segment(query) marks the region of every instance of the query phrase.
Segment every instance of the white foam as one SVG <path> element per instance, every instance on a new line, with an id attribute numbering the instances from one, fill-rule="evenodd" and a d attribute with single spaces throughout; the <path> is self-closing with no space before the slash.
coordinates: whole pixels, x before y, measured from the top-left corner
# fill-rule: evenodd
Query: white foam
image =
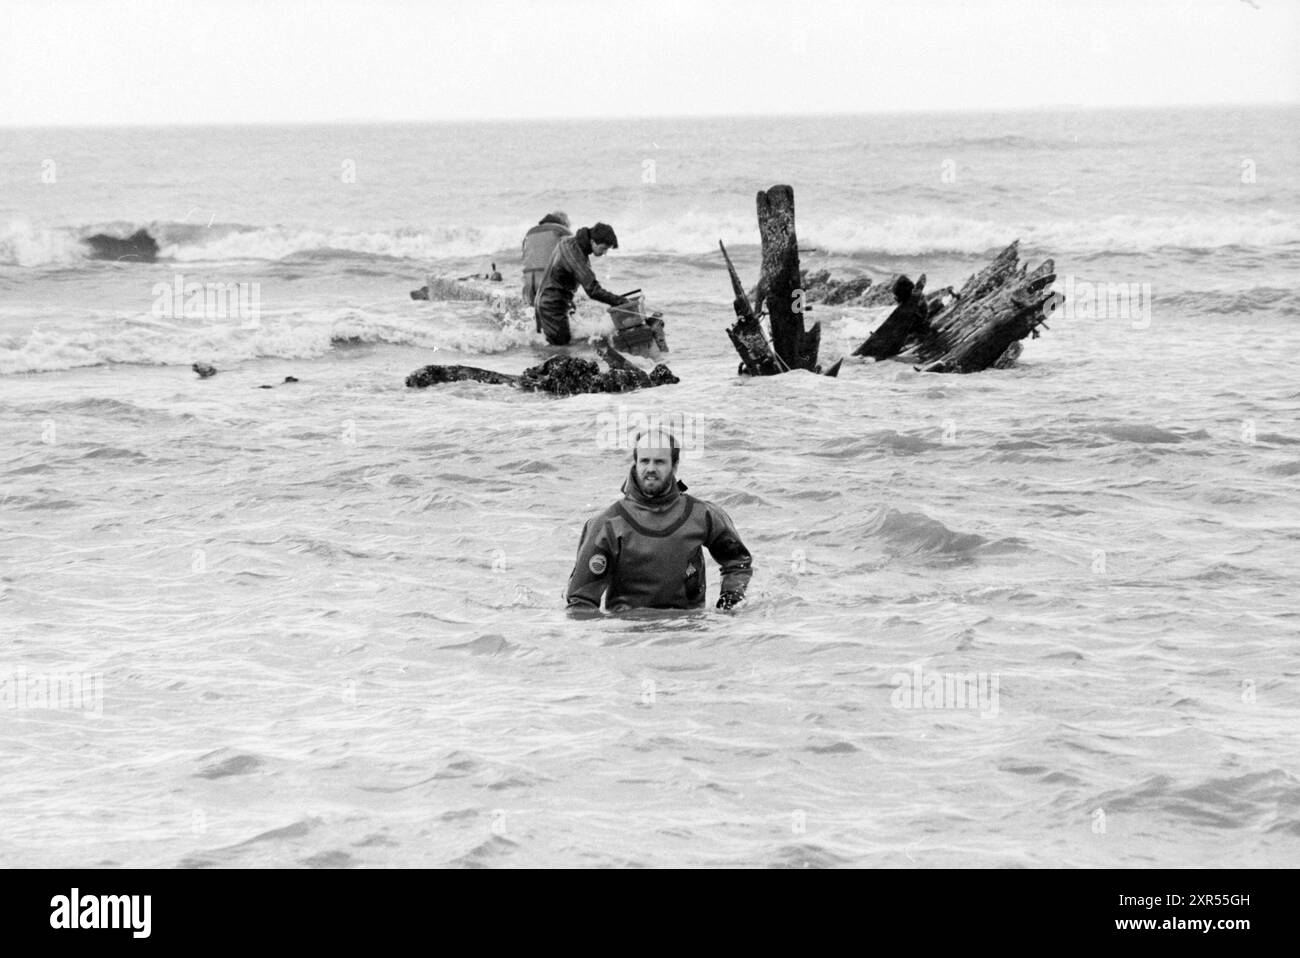
<path id="1" fill-rule="evenodd" d="M 221 366 L 259 358 L 311 359 L 327 355 L 335 346 L 349 342 L 390 344 L 473 353 L 496 353 L 541 343 L 530 315 L 497 315 L 485 304 L 436 304 L 437 312 L 422 311 L 408 316 L 376 316 L 351 309 L 262 317 L 259 326 L 246 329 L 236 322 L 171 321 L 148 317 L 127 319 L 103 316 L 74 324 L 40 324 L 29 333 L 0 338 L 0 374 L 52 371 L 113 363 L 155 365 L 187 365 L 199 359 Z"/>
<path id="2" fill-rule="evenodd" d="M 312 251 L 327 250 L 422 261 L 440 258 L 455 258 L 488 254 L 519 244 L 527 227 L 520 225 L 490 227 L 453 226 L 422 229 L 403 228 L 393 231 L 359 231 L 306 229 L 271 227 L 227 233 L 207 242 L 165 244 L 160 246 L 160 256 L 184 262 L 242 259 L 277 260 Z"/>
<path id="3" fill-rule="evenodd" d="M 934 253 L 981 255 L 1019 237 L 1025 244 L 1062 253 L 1143 252 L 1165 247 L 1207 250 L 1231 246 L 1270 248 L 1300 241 L 1300 223 L 1274 210 L 1238 214 L 1124 215 L 1093 216 L 1083 202 L 1076 217 L 1060 220 L 981 219 L 938 213 L 884 215 L 875 210 L 852 211 L 824 220 L 808 214 L 800 219 L 800 243 L 834 253 L 912 256 Z M 317 229 L 278 226 L 251 228 L 218 223 L 211 231 L 195 229 L 192 224 L 145 224 L 160 244 L 160 257 L 178 262 L 273 261 L 320 251 L 411 260 L 426 264 L 442 259 L 484 258 L 517 249 L 528 222 L 434 226 L 368 231 Z M 622 256 L 652 253 L 693 256 L 715 252 L 719 238 L 730 246 L 755 245 L 759 239 L 752 213 L 740 210 L 723 215 L 690 209 L 671 219 L 655 219 L 648 211 L 636 211 L 617 224 Z M 39 228 L 22 218 L 11 220 L 0 237 L 0 264 L 24 266 L 61 265 L 85 260 L 88 251 L 80 238 L 99 231 L 125 235 L 122 225 Z"/>
<path id="4" fill-rule="evenodd" d="M 51 265 L 71 264 L 85 259 L 86 251 L 76 232 L 68 229 L 51 229 L 34 227 L 26 218 L 11 219 L 0 236 L 0 264 L 28 267 Z"/>
<path id="5" fill-rule="evenodd" d="M 1261 214 L 1221 216 L 1182 215 L 1178 216 L 1115 215 L 1089 219 L 1082 208 L 1080 218 L 1063 221 L 1022 221 L 984 220 L 933 214 L 923 215 L 902 214 L 881 218 L 840 218 L 827 223 L 812 222 L 802 229 L 800 240 L 836 253 L 876 252 L 891 255 L 916 255 L 928 253 L 982 254 L 1001 247 L 1017 237 L 1025 244 L 1053 251 L 1093 253 L 1116 252 L 1142 252 L 1162 248 L 1213 249 L 1232 245 L 1266 247 L 1300 241 L 1300 223 L 1271 210 Z"/>

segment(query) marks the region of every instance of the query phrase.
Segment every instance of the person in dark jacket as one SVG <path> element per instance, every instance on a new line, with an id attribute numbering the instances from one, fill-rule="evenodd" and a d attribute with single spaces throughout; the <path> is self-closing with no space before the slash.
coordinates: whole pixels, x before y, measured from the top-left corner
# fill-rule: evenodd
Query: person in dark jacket
<path id="1" fill-rule="evenodd" d="M 742 600 L 752 575 L 752 556 L 738 535 L 728 515 L 720 507 L 686 494 L 686 486 L 675 477 L 680 453 L 675 437 L 667 431 L 652 429 L 640 434 L 634 443 L 632 467 L 622 489 L 624 497 L 585 524 L 565 596 L 570 612 L 582 615 L 598 612 L 603 597 L 607 611 L 620 612 L 635 608 L 697 609 L 705 606 L 707 585 L 703 556 L 704 549 L 718 562 L 722 573 L 721 591 L 715 607 L 728 611 Z"/>
<path id="2" fill-rule="evenodd" d="M 921 339 L 929 332 L 928 313 L 928 302 L 922 292 L 916 292 L 913 282 L 905 275 L 899 277 L 894 284 L 893 293 L 898 305 L 864 343 L 855 350 L 854 355 L 869 356 L 879 361 L 893 357 L 902 351 L 909 340 Z"/>
<path id="3" fill-rule="evenodd" d="M 621 305 L 627 301 L 624 297 L 608 292 L 598 282 L 590 264 L 590 256 L 602 256 L 610 249 L 618 249 L 617 238 L 611 226 L 600 222 L 589 228 L 580 228 L 574 236 L 560 239 L 540 283 L 535 303 L 535 312 L 539 327 L 551 345 L 566 345 L 571 341 L 570 316 L 575 309 L 574 298 L 577 289 L 580 285 L 590 298 L 611 306 Z"/>
<path id="4" fill-rule="evenodd" d="M 568 215 L 561 211 L 556 211 L 546 215 L 533 227 L 528 230 L 522 242 L 523 266 L 524 276 L 522 294 L 524 300 L 530 306 L 534 305 L 540 283 L 557 245 L 564 238 L 572 235 Z M 541 331 L 540 320 L 537 329 Z"/>

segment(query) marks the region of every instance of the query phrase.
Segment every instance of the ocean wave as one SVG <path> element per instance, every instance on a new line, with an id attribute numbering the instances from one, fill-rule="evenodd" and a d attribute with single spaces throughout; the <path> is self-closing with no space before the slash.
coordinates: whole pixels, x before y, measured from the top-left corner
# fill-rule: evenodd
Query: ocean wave
<path id="1" fill-rule="evenodd" d="M 930 253 L 985 254 L 1002 248 L 1013 239 L 1021 238 L 1023 248 L 1035 248 L 1059 253 L 1078 252 L 1137 253 L 1168 249 L 1211 250 L 1233 247 L 1269 249 L 1300 241 L 1300 222 L 1271 210 L 1260 214 L 1207 216 L 1193 214 L 1168 216 L 1113 215 L 1108 217 L 1018 222 L 989 219 L 974 219 L 937 214 L 904 214 L 878 218 L 840 219 L 820 227 L 815 221 L 801 230 L 800 241 L 836 253 L 858 254 L 917 255 Z"/>
<path id="2" fill-rule="evenodd" d="M 1153 298 L 1153 310 L 1157 302 L 1162 311 L 1166 309 L 1175 314 L 1186 312 L 1191 314 L 1236 316 L 1251 315 L 1261 311 L 1270 311 L 1287 316 L 1300 316 L 1300 293 L 1293 289 L 1264 286 L 1227 290 L 1186 291 Z"/>
<path id="3" fill-rule="evenodd" d="M 78 415 L 82 414 L 136 424 L 157 424 L 165 422 L 194 419 L 193 415 L 186 412 L 172 412 L 107 397 L 92 397 L 49 402 L 41 408 L 29 411 L 31 415 L 48 416 Z"/>
<path id="4" fill-rule="evenodd" d="M 100 319 L 73 328 L 40 326 L 24 334 L 0 337 L 0 375 L 53 371 L 112 364 L 187 366 L 200 359 L 220 367 L 263 358 L 314 359 L 348 347 L 385 344 L 477 354 L 500 353 L 541 342 L 530 317 L 496 314 L 488 303 L 440 303 L 426 305 L 409 317 L 382 317 L 348 309 L 262 319 L 258 325 L 247 329 L 237 321 L 220 322 Z M 574 322 L 575 336 L 588 336 L 601 330 L 601 320 L 592 309 L 580 310 Z"/>
<path id="5" fill-rule="evenodd" d="M 434 259 L 466 257 L 518 248 L 527 226 L 506 225 L 493 227 L 453 226 L 429 228 L 402 227 L 394 230 L 361 231 L 313 229 L 280 226 L 242 229 L 206 236 L 201 234 L 191 241 L 173 240 L 165 228 L 160 239 L 160 257 L 182 262 L 243 260 L 328 259 L 348 255 L 427 262 Z"/>
<path id="6" fill-rule="evenodd" d="M 1271 250 L 1300 242 L 1300 222 L 1271 209 L 1248 214 L 1116 215 L 1097 217 L 1081 206 L 1078 217 L 1042 220 L 980 219 L 935 212 L 882 215 L 878 209 L 824 219 L 807 216 L 800 221 L 801 244 L 835 254 L 891 256 L 934 254 L 981 255 L 1000 249 L 1017 236 L 1025 247 L 1084 255 L 1097 253 L 1122 254 L 1181 249 L 1189 252 Z M 369 230 L 235 224 L 115 223 L 75 227 L 38 227 L 24 220 L 13 220 L 0 235 L 0 266 L 68 266 L 86 261 L 89 250 L 82 239 L 99 232 L 124 236 L 144 228 L 159 242 L 159 259 L 172 262 L 303 261 L 356 258 L 430 263 L 445 259 L 490 258 L 512 263 L 529 222 L 461 224 Z M 647 209 L 616 218 L 622 256 L 667 255 L 694 257 L 715 250 L 719 239 L 736 248 L 758 242 L 753 214 L 746 209 L 724 214 L 693 209 L 659 220 Z"/>
<path id="7" fill-rule="evenodd" d="M 9 223 L 0 237 L 0 265 L 10 265 L 28 267 L 74 264 L 87 258 L 88 250 L 81 242 L 78 231 L 66 228 L 49 229 L 36 227 L 24 220 L 14 220 Z"/>
<path id="8" fill-rule="evenodd" d="M 863 147 L 876 149 L 887 146 L 915 149 L 966 149 L 979 148 L 1032 151 L 1074 148 L 1095 148 L 1095 143 L 1059 137 L 1027 136 L 1018 134 L 1004 134 L 991 136 L 964 136 L 956 135 L 924 141 L 898 141 L 889 144 L 864 142 Z M 1107 143 L 1111 147 L 1126 145 L 1119 143 Z"/>
<path id="9" fill-rule="evenodd" d="M 881 507 L 874 514 L 859 522 L 847 525 L 842 532 L 847 541 L 880 540 L 889 554 L 898 557 L 968 558 L 977 553 L 1000 553 L 1006 551 L 1023 551 L 1026 545 L 1019 539 L 990 540 L 981 535 L 953 530 L 940 521 L 921 513 L 905 512 L 889 507 Z"/>
<path id="10" fill-rule="evenodd" d="M 1163 815 L 1176 822 L 1188 822 L 1208 827 L 1232 830 L 1248 826 L 1297 831 L 1297 822 L 1293 810 L 1300 802 L 1300 782 L 1286 770 L 1276 768 L 1225 777 L 1204 779 L 1184 784 L 1168 775 L 1154 775 L 1135 785 L 1099 796 L 1093 796 L 1083 803 L 1087 808 L 1104 807 L 1115 811 Z"/>
<path id="11" fill-rule="evenodd" d="M 28 333 L 0 336 L 0 375 L 55 371 L 111 364 L 187 366 L 199 360 L 221 367 L 258 359 L 317 359 L 332 353 L 374 345 L 394 345 L 472 355 L 498 354 L 540 345 L 545 341 L 536 331 L 531 311 L 521 305 L 475 302 L 437 302 L 414 305 L 410 315 L 377 315 L 353 308 L 320 310 L 261 318 L 259 324 L 246 327 L 238 321 L 166 320 L 153 317 L 123 320 L 114 314 L 100 315 L 71 327 L 39 325 Z M 581 300 L 570 324 L 577 342 L 611 330 L 611 324 L 603 304 Z"/>
<path id="12" fill-rule="evenodd" d="M 219 223 L 207 225 L 184 223 L 112 223 L 73 227 L 37 227 L 24 220 L 13 220 L 0 235 L 0 265 L 31 267 L 74 264 L 88 260 L 90 251 L 83 239 L 97 233 L 125 236 L 143 228 L 159 242 L 159 259 L 177 262 L 222 262 L 252 260 L 280 261 L 290 259 L 324 260 L 348 256 L 427 262 L 434 259 L 477 256 L 518 249 L 528 223 L 489 226 L 400 227 L 396 229 L 367 231 Z"/>

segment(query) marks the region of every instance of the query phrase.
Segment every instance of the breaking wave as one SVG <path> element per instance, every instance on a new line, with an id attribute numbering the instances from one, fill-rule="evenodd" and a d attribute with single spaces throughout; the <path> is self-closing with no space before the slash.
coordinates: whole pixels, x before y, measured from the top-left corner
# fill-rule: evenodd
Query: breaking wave
<path id="1" fill-rule="evenodd" d="M 525 347 L 539 341 L 530 317 L 495 315 L 490 306 L 479 303 L 442 303 L 426 305 L 410 316 L 376 316 L 352 308 L 262 319 L 258 325 L 247 329 L 237 320 L 219 322 L 168 320 L 151 317 L 102 319 L 72 328 L 43 325 L 23 334 L 0 336 L 0 375 L 53 371 L 112 364 L 188 366 L 199 359 L 220 366 L 264 358 L 311 359 L 324 356 L 335 350 L 383 344 L 465 353 L 495 354 Z M 573 325 L 576 336 L 594 334 L 600 321 L 591 310 L 581 310 Z"/>
<path id="2" fill-rule="evenodd" d="M 800 221 L 801 241 L 832 253 L 906 256 L 937 253 L 983 255 L 1019 237 L 1025 245 L 1066 253 L 1140 253 L 1159 250 L 1271 249 L 1300 242 L 1300 223 L 1273 210 L 1243 215 L 1116 216 L 1029 221 L 971 218 L 937 213 L 886 214 L 866 208 L 827 220 L 808 216 Z M 412 226 L 386 230 L 354 230 L 235 224 L 149 223 L 122 222 L 73 227 L 40 227 L 15 219 L 0 234 L 0 265 L 30 267 L 75 265 L 88 261 L 84 238 L 98 232 L 124 236 L 144 227 L 159 242 L 159 260 L 184 263 L 199 262 L 321 260 L 345 256 L 426 263 L 449 259 L 493 257 L 509 262 L 529 222 Z M 715 250 L 719 238 L 732 247 L 756 243 L 756 227 L 749 211 L 721 214 L 689 209 L 668 220 L 656 220 L 644 212 L 618 219 L 621 255 L 658 254 L 693 256 Z"/>

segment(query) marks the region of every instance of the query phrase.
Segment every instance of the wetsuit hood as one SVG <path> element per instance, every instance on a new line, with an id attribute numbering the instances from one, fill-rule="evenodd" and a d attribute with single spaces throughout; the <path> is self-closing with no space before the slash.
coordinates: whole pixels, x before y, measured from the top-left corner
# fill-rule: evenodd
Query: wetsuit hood
<path id="1" fill-rule="evenodd" d="M 570 230 L 561 224 L 553 223 L 540 223 L 530 228 L 525 235 L 532 236 L 543 233 L 549 233 L 559 237 L 565 237 L 571 235 Z"/>
<path id="2" fill-rule="evenodd" d="M 660 494 L 656 496 L 649 496 L 642 491 L 635 477 L 635 465 L 629 469 L 629 474 L 623 485 L 622 490 L 626 498 L 646 507 L 657 510 L 672 505 L 687 487 L 682 481 L 678 480 Z"/>
<path id="3" fill-rule="evenodd" d="M 590 257 L 592 254 L 592 243 L 590 235 L 590 230 L 587 226 L 578 229 L 574 235 L 578 246 L 585 256 Z"/>

